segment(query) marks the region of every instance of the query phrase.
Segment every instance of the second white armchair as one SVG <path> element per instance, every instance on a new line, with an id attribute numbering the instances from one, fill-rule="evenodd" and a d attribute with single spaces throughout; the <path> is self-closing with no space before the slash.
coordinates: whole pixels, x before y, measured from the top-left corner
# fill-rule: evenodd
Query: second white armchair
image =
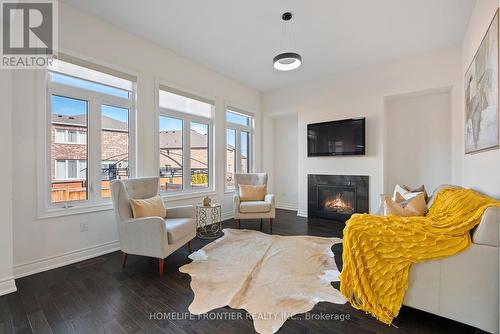
<path id="1" fill-rule="evenodd" d="M 234 209 L 234 218 L 239 229 L 241 226 L 241 219 L 261 219 L 261 231 L 262 227 L 263 219 L 270 219 L 270 231 L 272 234 L 272 227 L 275 216 L 275 200 L 273 194 L 266 194 L 264 200 L 260 201 L 241 201 L 239 194 L 239 184 L 250 185 L 267 185 L 268 178 L 267 173 L 255 173 L 251 174 L 235 174 L 235 187 L 236 192 L 233 199 Z"/>

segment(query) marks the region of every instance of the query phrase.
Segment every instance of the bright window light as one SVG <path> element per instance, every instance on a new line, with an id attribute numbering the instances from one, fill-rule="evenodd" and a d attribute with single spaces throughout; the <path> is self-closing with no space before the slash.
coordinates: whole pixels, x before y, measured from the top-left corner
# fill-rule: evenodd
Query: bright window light
<path id="1" fill-rule="evenodd" d="M 160 108 L 164 108 L 170 110 L 182 112 L 207 118 L 212 118 L 212 104 L 207 103 L 202 101 L 190 98 L 163 90 L 159 90 L 159 104 Z"/>

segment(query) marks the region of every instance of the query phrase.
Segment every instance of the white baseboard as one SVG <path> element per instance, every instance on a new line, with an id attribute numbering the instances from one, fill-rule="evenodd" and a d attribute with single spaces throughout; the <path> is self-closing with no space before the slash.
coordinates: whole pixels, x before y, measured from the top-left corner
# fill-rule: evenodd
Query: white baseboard
<path id="1" fill-rule="evenodd" d="M 69 252 L 50 257 L 40 259 L 20 264 L 14 265 L 14 278 L 19 278 L 64 266 L 99 256 L 116 251 L 120 249 L 119 241 L 112 241 L 109 242 Z"/>
<path id="2" fill-rule="evenodd" d="M 9 278 L 1 279 L 0 282 L 0 296 L 4 295 L 17 291 L 17 288 L 15 282 L 14 277 L 7 277 Z"/>
<path id="3" fill-rule="evenodd" d="M 307 218 L 308 217 L 307 214 L 307 210 L 301 210 L 299 209 L 297 213 L 297 217 L 298 216 Z"/>
<path id="4" fill-rule="evenodd" d="M 297 211 L 297 204 L 282 202 L 276 202 L 276 208 L 281 209 L 296 211 Z"/>
<path id="5" fill-rule="evenodd" d="M 227 220 L 232 219 L 234 218 L 234 214 L 231 210 L 230 212 L 226 212 L 221 214 L 221 220 L 223 221 Z"/>

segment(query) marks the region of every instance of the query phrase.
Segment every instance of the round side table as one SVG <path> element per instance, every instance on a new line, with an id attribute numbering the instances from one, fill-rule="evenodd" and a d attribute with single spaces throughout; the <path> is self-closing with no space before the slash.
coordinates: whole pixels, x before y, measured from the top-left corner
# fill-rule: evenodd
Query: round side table
<path id="1" fill-rule="evenodd" d="M 221 209 L 221 205 L 216 203 L 206 206 L 199 204 L 196 205 L 197 236 L 202 239 L 214 239 L 220 237 L 222 234 Z"/>

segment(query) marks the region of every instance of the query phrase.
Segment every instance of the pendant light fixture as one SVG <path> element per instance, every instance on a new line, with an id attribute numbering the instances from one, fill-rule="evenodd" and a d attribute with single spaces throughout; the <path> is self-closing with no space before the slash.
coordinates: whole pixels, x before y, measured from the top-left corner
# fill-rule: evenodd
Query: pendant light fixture
<path id="1" fill-rule="evenodd" d="M 283 52 L 274 57 L 273 62 L 275 69 L 281 71 L 290 71 L 298 68 L 302 63 L 302 56 L 295 52 Z M 290 26 L 290 35 L 293 42 L 295 48 L 295 41 L 291 27 L 291 20 L 293 16 L 291 12 L 286 12 L 282 14 L 283 26 L 283 38 L 285 45 L 287 42 L 287 26 Z"/>

